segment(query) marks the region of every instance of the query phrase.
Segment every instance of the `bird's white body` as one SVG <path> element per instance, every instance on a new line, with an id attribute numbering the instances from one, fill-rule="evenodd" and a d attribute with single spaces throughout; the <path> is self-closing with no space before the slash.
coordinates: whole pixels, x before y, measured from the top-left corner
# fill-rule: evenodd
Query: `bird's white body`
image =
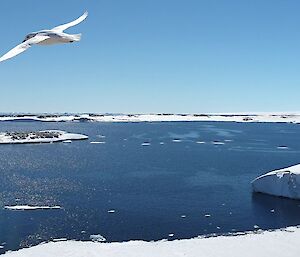
<path id="1" fill-rule="evenodd" d="M 43 30 L 31 33 L 27 35 L 23 42 L 11 50 L 0 58 L 0 62 L 7 60 L 23 52 L 29 48 L 33 45 L 48 45 L 68 43 L 78 42 L 81 38 L 81 34 L 68 34 L 63 31 L 68 28 L 76 25 L 85 20 L 88 14 L 86 11 L 82 16 L 75 20 L 69 23 L 62 25 L 56 27 L 50 30 Z"/>

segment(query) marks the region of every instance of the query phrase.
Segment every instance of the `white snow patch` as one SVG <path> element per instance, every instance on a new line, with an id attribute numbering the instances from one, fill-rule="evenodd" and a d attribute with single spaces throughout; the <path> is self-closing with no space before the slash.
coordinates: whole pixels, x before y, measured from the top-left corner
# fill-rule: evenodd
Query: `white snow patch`
<path id="1" fill-rule="evenodd" d="M 293 199 L 300 199 L 300 164 L 281 169 L 272 171 L 258 177 L 252 181 L 252 187 L 254 192 L 266 193 L 271 195 L 285 197 Z"/>
<path id="2" fill-rule="evenodd" d="M 169 241 L 165 240 L 153 242 L 137 241 L 106 243 L 83 242 L 77 241 L 52 242 L 41 244 L 35 247 L 27 248 L 17 251 L 8 252 L 3 256 L 14 257 L 24 256 L 37 257 L 43 256 L 48 257 L 75 257 L 92 256 L 99 257 L 103 256 L 108 257 L 171 257 L 175 256 L 182 257 L 254 257 L 264 257 L 268 256 L 277 257 L 299 257 L 299 251 L 300 229 L 295 227 L 290 227 L 285 230 L 270 231 L 251 233 L 241 235 L 237 234 L 233 236 L 222 236 L 206 238 L 197 238 Z M 100 235 L 95 235 L 96 239 Z"/>
<path id="3" fill-rule="evenodd" d="M 21 205 L 17 205 L 13 206 L 5 206 L 4 208 L 8 210 L 37 210 L 54 209 L 61 209 L 61 206 L 37 206 Z"/>

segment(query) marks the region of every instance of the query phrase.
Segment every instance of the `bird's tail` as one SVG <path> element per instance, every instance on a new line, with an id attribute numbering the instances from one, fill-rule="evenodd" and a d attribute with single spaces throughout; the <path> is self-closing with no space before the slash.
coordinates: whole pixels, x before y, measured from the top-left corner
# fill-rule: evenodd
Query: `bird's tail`
<path id="1" fill-rule="evenodd" d="M 72 36 L 71 34 L 73 41 L 80 41 L 81 39 L 82 34 L 73 34 Z"/>

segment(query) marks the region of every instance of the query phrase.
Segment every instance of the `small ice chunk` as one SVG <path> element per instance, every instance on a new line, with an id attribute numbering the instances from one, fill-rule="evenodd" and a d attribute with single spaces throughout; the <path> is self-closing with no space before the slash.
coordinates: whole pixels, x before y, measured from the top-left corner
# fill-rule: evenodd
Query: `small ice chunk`
<path id="1" fill-rule="evenodd" d="M 90 144 L 105 144 L 105 142 L 103 141 L 94 141 L 90 142 Z"/>
<path id="2" fill-rule="evenodd" d="M 180 139 L 179 139 L 176 138 L 171 141 L 175 142 L 182 142 L 182 140 Z"/>
<path id="3" fill-rule="evenodd" d="M 261 228 L 257 225 L 252 226 L 256 229 L 257 229 Z"/>
<path id="4" fill-rule="evenodd" d="M 202 141 L 198 141 L 195 143 L 200 144 L 205 144 L 207 142 Z"/>
<path id="5" fill-rule="evenodd" d="M 94 242 L 105 242 L 106 240 L 106 238 L 99 234 L 95 235 L 90 235 L 90 239 Z"/>
<path id="6" fill-rule="evenodd" d="M 145 142 L 140 145 L 144 146 L 150 146 L 152 144 L 149 142 Z"/>
<path id="7" fill-rule="evenodd" d="M 271 209 L 270 212 L 274 213 L 276 211 L 273 209 Z"/>
<path id="8" fill-rule="evenodd" d="M 186 215 L 181 215 L 181 218 L 186 218 Z"/>
<path id="9" fill-rule="evenodd" d="M 164 145 L 164 142 L 160 142 L 160 145 Z"/>
<path id="10" fill-rule="evenodd" d="M 213 141 L 212 143 L 215 145 L 224 145 L 226 143 L 219 141 Z"/>
<path id="11" fill-rule="evenodd" d="M 172 233 L 171 233 L 167 236 L 172 237 L 175 235 Z"/>
<path id="12" fill-rule="evenodd" d="M 286 146 L 278 146 L 277 149 L 288 149 L 288 147 Z"/>
<path id="13" fill-rule="evenodd" d="M 72 140 L 63 140 L 65 141 L 61 141 L 64 143 L 72 143 Z"/>
<path id="14" fill-rule="evenodd" d="M 108 213 L 115 213 L 115 210 L 113 209 L 109 210 L 108 209 Z"/>
<path id="15" fill-rule="evenodd" d="M 206 216 L 207 218 L 212 216 L 209 214 L 205 214 L 205 218 Z"/>
<path id="16" fill-rule="evenodd" d="M 67 241 L 67 238 L 58 238 L 56 239 L 51 240 L 55 242 L 63 241 Z"/>

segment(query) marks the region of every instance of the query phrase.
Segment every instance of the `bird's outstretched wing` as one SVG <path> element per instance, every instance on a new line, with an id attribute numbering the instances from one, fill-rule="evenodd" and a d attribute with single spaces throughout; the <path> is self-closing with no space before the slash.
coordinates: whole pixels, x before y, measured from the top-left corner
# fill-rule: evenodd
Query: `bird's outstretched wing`
<path id="1" fill-rule="evenodd" d="M 0 62 L 7 60 L 25 51 L 33 45 L 41 42 L 49 38 L 49 36 L 36 35 L 28 40 L 20 44 L 11 50 L 0 58 Z"/>
<path id="2" fill-rule="evenodd" d="M 88 14 L 87 10 L 84 14 L 77 19 L 69 23 L 65 24 L 55 27 L 52 29 L 51 30 L 62 32 L 67 29 L 80 23 L 86 19 L 88 15 Z"/>

